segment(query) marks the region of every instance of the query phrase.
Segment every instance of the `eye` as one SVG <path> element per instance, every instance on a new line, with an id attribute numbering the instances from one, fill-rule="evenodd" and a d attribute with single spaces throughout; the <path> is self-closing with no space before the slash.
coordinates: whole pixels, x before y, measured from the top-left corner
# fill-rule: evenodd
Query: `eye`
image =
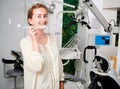
<path id="1" fill-rule="evenodd" d="M 45 16 L 44 14 L 44 18 L 47 18 L 48 17 L 47 13 Z"/>
<path id="2" fill-rule="evenodd" d="M 39 18 L 40 18 L 40 15 L 36 16 Z"/>

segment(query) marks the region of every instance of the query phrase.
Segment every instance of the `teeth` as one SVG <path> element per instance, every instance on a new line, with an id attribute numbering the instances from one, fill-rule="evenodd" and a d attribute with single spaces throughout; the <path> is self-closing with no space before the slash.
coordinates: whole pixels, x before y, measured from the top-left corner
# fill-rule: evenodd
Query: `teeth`
<path id="1" fill-rule="evenodd" d="M 42 26 L 43 29 L 46 29 L 47 26 L 43 25 L 45 26 Z"/>
<path id="2" fill-rule="evenodd" d="M 33 28 L 38 29 L 46 29 L 46 26 L 44 25 L 42 26 L 33 26 Z"/>

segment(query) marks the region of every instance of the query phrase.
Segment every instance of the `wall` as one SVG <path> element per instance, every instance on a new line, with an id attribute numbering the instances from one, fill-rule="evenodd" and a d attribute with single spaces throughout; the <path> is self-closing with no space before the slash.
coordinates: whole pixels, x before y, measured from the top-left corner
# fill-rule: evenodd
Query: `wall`
<path id="1" fill-rule="evenodd" d="M 14 59 L 14 57 L 10 54 L 10 50 L 20 50 L 20 46 L 19 45 L 20 39 L 24 37 L 25 33 L 26 32 L 22 29 L 18 28 L 19 24 L 24 24 L 24 17 L 25 19 L 24 12 L 24 0 L 10 0 L 12 1 L 5 0 L 1 0 L 0 3 L 0 12 L 1 10 L 0 19 L 0 42 L 1 40 L 0 45 L 0 60 L 3 58 L 3 57 L 6 58 Z M 0 80 L 1 80 L 0 83 L 0 89 L 12 89 L 14 86 L 13 80 L 12 78 L 6 79 L 8 78 L 4 78 L 3 73 L 4 75 L 3 70 L 3 63 L 0 61 Z M 23 79 L 21 78 L 16 79 L 18 80 L 17 86 L 20 87 L 24 86 L 23 85 Z M 10 67 L 12 68 L 13 66 L 11 65 Z"/>
<path id="2" fill-rule="evenodd" d="M 103 7 L 106 8 L 116 8 L 120 7 L 120 1 L 118 0 L 103 0 L 104 4 L 103 2 Z"/>

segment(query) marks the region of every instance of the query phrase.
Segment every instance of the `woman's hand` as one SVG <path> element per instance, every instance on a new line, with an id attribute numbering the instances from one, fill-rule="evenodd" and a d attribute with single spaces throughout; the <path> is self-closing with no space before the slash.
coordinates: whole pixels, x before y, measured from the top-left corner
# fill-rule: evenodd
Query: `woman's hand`
<path id="1" fill-rule="evenodd" d="M 39 44 L 37 40 L 37 36 L 36 38 L 37 33 L 36 29 L 31 26 L 29 26 L 28 31 L 30 38 L 31 36 L 32 43 L 32 47 L 33 49 L 32 50 L 36 52 L 39 52 Z"/>
<path id="2" fill-rule="evenodd" d="M 60 81 L 60 89 L 64 89 L 64 82 L 62 81 Z"/>
<path id="3" fill-rule="evenodd" d="M 37 41 L 37 38 L 36 37 L 37 33 L 36 29 L 35 29 L 31 26 L 28 27 L 29 36 L 31 37 L 32 41 Z"/>

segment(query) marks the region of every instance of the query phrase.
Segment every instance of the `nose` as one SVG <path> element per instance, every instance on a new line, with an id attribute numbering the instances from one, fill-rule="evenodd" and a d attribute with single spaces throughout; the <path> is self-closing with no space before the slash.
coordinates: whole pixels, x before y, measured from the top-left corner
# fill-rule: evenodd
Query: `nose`
<path id="1" fill-rule="evenodd" d="M 40 19 L 40 22 L 44 23 L 46 20 L 46 19 L 43 15 Z"/>

